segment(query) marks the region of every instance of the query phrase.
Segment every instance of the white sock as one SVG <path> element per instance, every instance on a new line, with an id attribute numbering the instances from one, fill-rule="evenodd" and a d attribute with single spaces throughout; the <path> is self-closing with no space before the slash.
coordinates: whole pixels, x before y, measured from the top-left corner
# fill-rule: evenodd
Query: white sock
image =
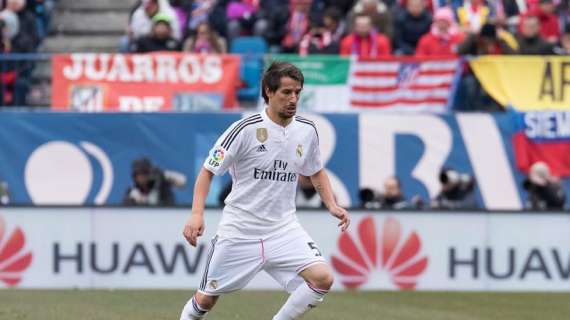
<path id="1" fill-rule="evenodd" d="M 181 316 L 180 315 L 180 320 L 193 320 L 204 319 L 206 315 L 209 310 L 204 309 L 201 307 L 199 305 L 195 299 L 194 295 L 186 304 L 183 309 Z"/>
<path id="2" fill-rule="evenodd" d="M 273 318 L 273 320 L 287 320 L 298 319 L 308 311 L 316 306 L 323 301 L 325 294 L 329 291 L 316 288 L 308 283 L 306 282 L 302 284 L 291 294 L 286 302 L 279 311 Z"/>

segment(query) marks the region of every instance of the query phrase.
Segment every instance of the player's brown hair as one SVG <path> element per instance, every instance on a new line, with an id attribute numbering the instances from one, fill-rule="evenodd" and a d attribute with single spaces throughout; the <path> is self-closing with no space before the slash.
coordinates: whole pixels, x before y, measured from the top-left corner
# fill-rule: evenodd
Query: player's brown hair
<path id="1" fill-rule="evenodd" d="M 288 77 L 300 83 L 302 88 L 304 83 L 304 77 L 300 69 L 288 62 L 280 61 L 273 61 L 263 75 L 261 88 L 263 100 L 268 104 L 268 97 L 266 93 L 266 88 L 271 92 L 276 92 L 281 84 L 281 78 Z"/>

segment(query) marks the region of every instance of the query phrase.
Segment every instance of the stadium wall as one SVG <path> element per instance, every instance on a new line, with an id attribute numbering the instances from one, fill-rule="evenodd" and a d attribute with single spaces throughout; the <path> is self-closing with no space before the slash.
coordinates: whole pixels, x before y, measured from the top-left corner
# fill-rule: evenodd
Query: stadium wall
<path id="1" fill-rule="evenodd" d="M 359 191 L 362 187 L 382 190 L 384 179 L 395 174 L 401 180 L 404 193 L 408 198 L 418 194 L 426 202 L 437 195 L 441 187 L 438 177 L 441 168 L 452 168 L 476 178 L 475 198 L 480 208 L 492 210 L 519 210 L 525 206 L 526 194 L 523 188 L 524 171 L 535 158 L 554 162 L 555 174 L 568 175 L 570 171 L 567 159 L 570 137 L 567 130 L 570 113 L 543 112 L 526 114 L 510 113 L 492 114 L 422 115 L 381 113 L 345 114 L 302 114 L 316 122 L 319 129 L 321 154 L 340 204 L 349 207 L 359 207 Z M 243 117 L 243 113 L 201 113 L 197 114 L 179 113 L 146 114 L 132 113 L 89 114 L 85 113 L 31 113 L 3 112 L 0 118 L 0 179 L 8 183 L 12 204 L 59 205 L 119 205 L 126 190 L 131 184 L 131 162 L 141 157 L 147 157 L 160 168 L 182 172 L 188 179 L 187 187 L 176 190 L 177 204 L 186 205 L 192 201 L 191 189 L 195 176 L 218 136 L 233 122 Z M 230 180 L 227 176 L 214 179 L 207 205 L 216 206 L 218 194 Z M 570 180 L 566 179 L 566 192 L 570 195 Z M 520 148 L 514 148 L 516 140 Z"/>
<path id="2" fill-rule="evenodd" d="M 318 246 L 314 254 L 321 253 L 333 267 L 336 278 L 334 290 L 451 290 L 520 291 L 570 291 L 570 216 L 556 213 L 517 214 L 499 213 L 419 212 L 353 212 L 353 224 L 348 232 L 340 233 L 333 218 L 324 211 L 301 212 L 297 215 Z M 196 248 L 190 247 L 182 237 L 182 227 L 189 209 L 58 208 L 49 208 L 5 208 L 0 211 L 0 287 L 39 288 L 165 288 L 192 289 L 199 284 L 206 264 L 210 241 L 221 216 L 220 210 L 206 210 L 206 231 Z M 279 289 L 276 283 L 264 273 L 260 273 L 249 285 L 249 289 Z"/>

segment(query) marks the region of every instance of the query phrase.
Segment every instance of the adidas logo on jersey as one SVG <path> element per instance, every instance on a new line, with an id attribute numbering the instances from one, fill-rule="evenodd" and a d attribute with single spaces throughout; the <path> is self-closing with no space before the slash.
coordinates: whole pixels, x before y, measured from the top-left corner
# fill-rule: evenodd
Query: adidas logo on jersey
<path id="1" fill-rule="evenodd" d="M 267 152 L 267 150 L 265 146 L 263 145 L 265 144 L 261 144 L 257 149 L 257 152 Z"/>

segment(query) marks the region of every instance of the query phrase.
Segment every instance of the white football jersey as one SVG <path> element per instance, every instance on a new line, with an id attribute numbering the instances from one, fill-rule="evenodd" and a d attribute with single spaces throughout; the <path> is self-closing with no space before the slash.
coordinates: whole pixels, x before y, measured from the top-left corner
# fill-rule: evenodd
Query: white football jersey
<path id="1" fill-rule="evenodd" d="M 298 175 L 310 176 L 322 169 L 317 130 L 313 122 L 300 116 L 295 116 L 292 122 L 284 128 L 272 121 L 265 110 L 234 123 L 220 137 L 204 163 L 204 167 L 216 175 L 223 175 L 228 169 L 232 177 L 232 189 L 225 201 L 224 212 L 218 230 L 220 236 L 247 238 L 257 238 L 268 236 L 298 224 L 295 214 L 295 203 Z"/>

